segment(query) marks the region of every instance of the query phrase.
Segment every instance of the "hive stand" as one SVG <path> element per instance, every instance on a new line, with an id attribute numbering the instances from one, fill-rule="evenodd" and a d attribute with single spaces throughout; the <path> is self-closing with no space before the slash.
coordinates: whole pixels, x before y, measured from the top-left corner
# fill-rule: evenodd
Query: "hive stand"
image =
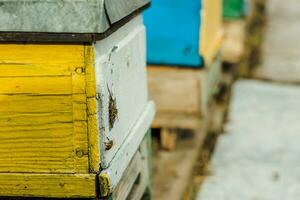
<path id="1" fill-rule="evenodd" d="M 177 133 L 179 129 L 186 129 L 195 131 L 208 128 L 207 132 L 211 132 L 210 128 L 220 130 L 221 128 L 213 127 L 217 124 L 212 119 L 218 116 L 210 113 L 214 107 L 213 102 L 219 96 L 227 93 L 227 91 L 223 91 L 224 79 L 219 56 L 211 65 L 204 69 L 194 69 L 180 68 L 161 66 L 148 66 L 148 72 L 149 92 L 150 98 L 156 102 L 157 112 L 156 116 L 152 125 L 152 128 L 157 128 L 161 129 L 160 137 L 161 141 L 161 147 L 166 150 L 174 150 L 176 147 L 176 143 Z M 222 123 L 216 126 L 221 126 L 224 124 Z M 206 127 L 209 122 L 210 126 Z M 218 120 L 223 122 L 223 119 Z"/>

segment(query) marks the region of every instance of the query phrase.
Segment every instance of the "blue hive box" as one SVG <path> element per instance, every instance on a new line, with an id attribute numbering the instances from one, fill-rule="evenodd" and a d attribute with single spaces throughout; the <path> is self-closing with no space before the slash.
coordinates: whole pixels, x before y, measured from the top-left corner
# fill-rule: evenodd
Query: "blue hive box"
<path id="1" fill-rule="evenodd" d="M 191 67 L 201 67 L 203 64 L 203 59 L 201 55 L 199 55 L 199 44 L 201 20 L 200 14 L 201 12 L 201 0 L 189 0 L 188 2 L 185 0 L 152 0 L 152 6 L 144 14 L 144 20 L 147 30 L 147 60 L 149 64 L 154 64 L 171 65 Z"/>

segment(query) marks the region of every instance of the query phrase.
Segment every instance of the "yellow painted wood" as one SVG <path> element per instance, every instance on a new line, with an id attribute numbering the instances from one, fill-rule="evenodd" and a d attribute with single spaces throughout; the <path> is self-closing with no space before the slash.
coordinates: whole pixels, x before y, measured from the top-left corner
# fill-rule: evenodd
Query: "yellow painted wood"
<path id="1" fill-rule="evenodd" d="M 85 45 L 19 45 L 3 44 L 0 47 L 0 173 L 40 173 L 89 174 L 89 168 L 88 122 L 87 109 L 86 60 L 92 57 L 86 57 Z M 38 182 L 31 182 L 33 187 L 39 187 Z M 0 193 L 6 192 L 1 186 L 0 182 Z M 27 194 L 25 190 L 21 190 L 19 193 Z M 5 180 L 0 180 L 3 184 Z M 42 192 L 37 189 L 37 193 Z M 11 193 L 17 192 L 12 190 Z"/>
<path id="2" fill-rule="evenodd" d="M 35 197 L 66 198 L 79 197 L 96 198 L 96 175 L 82 175 L 80 174 L 76 175 L 52 174 L 6 174 L 0 173 L 0 196 L 10 196 Z"/>
<path id="3" fill-rule="evenodd" d="M 6 64 L 10 65 L 14 64 L 19 65 L 23 65 L 24 67 L 28 67 L 34 65 L 34 66 L 43 64 L 45 66 L 53 66 L 62 67 L 66 65 L 76 67 L 76 65 L 81 66 L 85 62 L 84 51 L 84 45 L 39 45 L 33 44 L 31 45 L 27 44 L 21 45 L 23 44 L 2 44 L 0 47 L 0 65 Z M 51 67 L 47 69 L 51 71 Z"/>
<path id="4" fill-rule="evenodd" d="M 85 48 L 86 64 L 85 62 L 86 68 L 86 92 L 88 99 L 87 97 L 88 117 L 88 125 L 89 147 L 89 155 L 90 167 L 90 171 L 94 173 L 98 173 L 100 170 L 100 154 L 99 141 L 99 136 L 98 129 L 99 131 L 98 123 L 98 119 L 96 97 L 96 80 L 95 76 L 94 57 L 94 51 L 92 46 L 86 46 Z"/>
<path id="5" fill-rule="evenodd" d="M 222 21 L 222 0 L 203 0 L 203 8 L 201 12 L 202 18 L 201 17 L 202 23 L 201 28 L 200 33 L 201 31 L 201 37 L 200 42 L 201 40 L 200 49 L 200 55 L 204 56 L 205 63 L 206 63 L 208 67 L 209 65 L 214 59 L 217 55 L 218 51 L 220 50 L 223 38 Z"/>

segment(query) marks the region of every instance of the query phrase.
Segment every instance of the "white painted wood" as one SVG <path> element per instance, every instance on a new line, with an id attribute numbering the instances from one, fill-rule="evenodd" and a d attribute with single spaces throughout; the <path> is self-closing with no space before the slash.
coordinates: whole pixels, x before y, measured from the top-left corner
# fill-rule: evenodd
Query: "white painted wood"
<path id="1" fill-rule="evenodd" d="M 101 168 L 108 168 L 111 164 L 112 160 L 121 147 L 129 133 L 134 134 L 132 130 L 137 121 L 141 116 L 146 107 L 148 99 L 147 89 L 146 68 L 145 32 L 145 28 L 143 24 L 141 16 L 138 16 L 124 26 L 106 39 L 95 43 L 95 57 L 96 79 L 98 98 L 99 124 L 100 131 L 99 131 L 101 142 L 100 146 L 101 154 Z M 116 102 L 117 116 L 112 128 L 110 127 L 109 118 L 109 103 L 113 98 Z M 152 120 L 147 118 L 149 126 L 139 130 L 138 134 L 145 134 L 150 125 L 148 120 Z M 112 146 L 110 150 L 105 150 L 105 143 L 111 142 Z M 131 160 L 134 153 L 128 155 Z M 140 145 L 135 142 L 136 148 Z M 139 123 L 144 123 L 139 120 Z"/>
<path id="2" fill-rule="evenodd" d="M 148 187 L 149 187 L 151 183 L 150 178 L 150 172 L 151 168 L 149 165 L 151 164 L 149 156 L 150 156 L 149 141 L 150 137 L 146 136 L 143 140 L 138 150 L 135 154 L 129 165 L 125 171 L 118 185 L 114 190 L 112 197 L 113 200 L 128 200 L 126 199 L 135 200 L 140 200 Z"/>
<path id="3" fill-rule="evenodd" d="M 143 114 L 139 119 L 135 126 L 131 131 L 128 137 L 121 147 L 108 168 L 107 169 L 102 171 L 101 174 L 108 174 L 110 178 L 113 189 L 117 186 L 123 175 L 133 156 L 135 154 L 139 147 L 146 133 L 149 128 L 154 117 L 155 111 L 154 103 L 150 102 L 146 108 Z"/>

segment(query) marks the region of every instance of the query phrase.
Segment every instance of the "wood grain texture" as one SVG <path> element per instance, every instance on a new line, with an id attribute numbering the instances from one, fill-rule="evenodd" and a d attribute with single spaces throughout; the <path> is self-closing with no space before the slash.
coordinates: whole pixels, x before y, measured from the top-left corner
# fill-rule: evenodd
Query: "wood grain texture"
<path id="1" fill-rule="evenodd" d="M 99 135 L 98 112 L 96 96 L 96 84 L 94 56 L 94 51 L 93 46 L 86 46 L 85 48 L 86 64 L 86 87 L 87 103 L 88 121 L 87 119 L 88 127 L 89 152 L 89 161 L 90 165 L 89 167 L 91 172 L 99 172 L 100 170 L 100 147 L 99 142 L 100 140 Z"/>
<path id="2" fill-rule="evenodd" d="M 60 198 L 89 197 L 93 198 L 96 197 L 96 184 L 95 175 L 69 175 L 57 174 L 53 175 L 47 174 L 21 174 L 13 173 L 15 174 L 8 173 L 10 174 L 0 173 L 0 196 L 10 196 L 35 197 Z"/>
<path id="3" fill-rule="evenodd" d="M 158 112 L 167 112 L 171 111 L 182 112 L 186 113 L 193 114 L 201 112 L 200 110 L 201 98 L 201 79 L 206 71 L 202 70 L 177 68 L 171 67 L 151 66 L 148 66 L 148 75 L 149 91 L 151 99 L 155 101 Z"/>
<path id="4" fill-rule="evenodd" d="M 156 104 L 157 110 L 157 114 L 154 120 L 152 127 L 179 128 L 189 128 L 193 129 L 199 126 L 199 122 L 203 116 L 203 112 L 202 108 L 203 100 L 202 96 L 204 87 L 202 82 L 205 80 L 205 70 L 187 69 L 170 67 L 148 66 L 148 79 L 150 99 L 152 99 Z"/>
<path id="5" fill-rule="evenodd" d="M 0 49 L 0 159 L 0 172 L 5 173 L 88 173 L 87 116 L 85 73 L 85 53 L 83 45 L 20 45 L 1 44 Z"/>
<path id="6" fill-rule="evenodd" d="M 148 66 L 148 79 L 150 99 L 153 99 L 156 104 L 157 110 L 157 114 L 154 120 L 152 127 L 159 128 L 173 128 L 192 129 L 196 129 L 201 126 L 201 122 L 207 115 L 209 102 L 212 98 L 214 93 L 217 92 L 219 84 L 222 79 L 220 57 L 218 56 L 206 69 L 190 69 L 169 67 L 153 66 Z"/>
<path id="7" fill-rule="evenodd" d="M 146 191 L 146 187 L 150 187 L 150 177 L 151 165 L 150 167 L 151 161 L 151 145 L 148 144 L 151 142 L 150 132 L 148 132 L 139 147 L 139 150 L 135 154 L 123 175 L 123 176 L 115 190 L 110 200 L 140 200 Z"/>

